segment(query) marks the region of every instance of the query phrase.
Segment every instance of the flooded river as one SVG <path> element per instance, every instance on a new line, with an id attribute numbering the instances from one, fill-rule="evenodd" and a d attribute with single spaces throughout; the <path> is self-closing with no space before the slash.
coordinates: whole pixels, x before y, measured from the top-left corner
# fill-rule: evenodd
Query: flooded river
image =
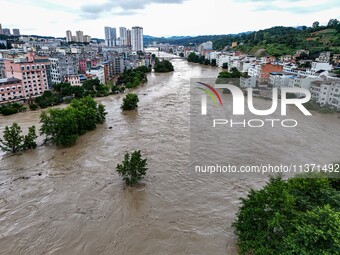
<path id="1" fill-rule="evenodd" d="M 266 178 L 250 179 L 242 178 L 232 179 L 222 175 L 210 176 L 195 174 L 189 166 L 189 114 L 190 110 L 189 95 L 189 78 L 194 77 L 216 77 L 219 70 L 216 68 L 187 63 L 182 59 L 172 60 L 176 72 L 163 74 L 148 74 L 148 83 L 136 90 L 140 100 L 137 112 L 122 113 L 120 107 L 123 95 L 111 96 L 99 99 L 106 107 L 108 113 L 106 123 L 80 137 L 75 147 L 59 149 L 49 145 L 14 156 L 0 154 L 0 254 L 59 255 L 136 255 L 167 254 L 171 255 L 194 254 L 235 255 L 237 251 L 232 226 L 239 204 L 239 197 L 245 196 L 251 188 L 259 188 L 265 183 Z M 309 142 L 300 138 L 295 146 L 292 137 L 290 143 L 294 145 L 288 156 L 292 158 L 299 157 L 298 150 L 302 148 L 306 149 L 311 157 L 323 156 L 328 160 L 338 160 L 340 155 L 339 143 L 331 141 L 339 141 L 340 120 L 334 115 L 325 115 L 315 114 L 313 126 L 302 131 L 302 137 L 309 137 Z M 127 189 L 114 169 L 122 160 L 126 151 L 141 150 L 143 155 L 147 157 L 149 170 L 141 186 Z M 263 161 L 269 161 L 285 152 L 277 147 L 281 139 L 273 128 L 264 135 L 261 146 L 256 146 L 256 153 Z M 0 116 L 0 130 L 16 121 L 26 130 L 29 125 L 39 125 L 40 111 L 29 111 L 6 117 Z M 234 156 L 231 149 L 229 158 L 236 159 L 239 155 L 239 147 Z M 232 132 L 231 136 L 238 136 L 237 132 Z M 273 139 L 276 144 L 271 151 Z"/>

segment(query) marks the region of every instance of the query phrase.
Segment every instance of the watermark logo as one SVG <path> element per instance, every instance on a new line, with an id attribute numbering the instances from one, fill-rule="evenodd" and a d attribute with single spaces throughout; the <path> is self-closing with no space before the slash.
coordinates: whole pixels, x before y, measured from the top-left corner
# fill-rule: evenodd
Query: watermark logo
<path id="1" fill-rule="evenodd" d="M 202 111 L 201 110 L 202 115 L 207 115 L 207 99 L 206 95 L 209 95 L 212 99 L 216 106 L 216 100 L 212 92 L 215 94 L 219 101 L 222 107 L 222 101 L 220 96 L 215 88 L 228 89 L 231 93 L 233 98 L 233 115 L 245 115 L 245 97 L 243 91 L 238 87 L 234 85 L 224 84 L 216 84 L 214 89 L 211 85 L 201 82 L 197 82 L 197 83 L 205 86 L 211 90 L 209 90 L 202 88 L 198 88 L 202 90 L 207 94 L 202 95 L 201 107 Z M 281 115 L 287 115 L 287 105 L 291 104 L 296 106 L 304 115 L 309 116 L 313 115 L 302 105 L 308 102 L 311 98 L 311 94 L 309 90 L 302 88 L 290 88 L 286 87 L 281 89 Z M 253 102 L 253 88 L 247 88 L 247 103 L 249 111 L 255 115 L 262 116 L 266 116 L 272 114 L 277 110 L 278 104 L 278 89 L 273 87 L 272 105 L 270 109 L 264 110 L 259 110 L 255 109 Z M 302 98 L 296 98 L 288 99 L 286 95 L 290 93 L 301 94 L 306 96 Z"/>
<path id="2" fill-rule="evenodd" d="M 207 97 L 208 95 L 216 106 L 219 103 L 222 108 L 223 105 L 222 100 L 220 95 L 216 89 L 222 89 L 230 91 L 232 98 L 232 114 L 236 116 L 245 116 L 245 108 L 246 104 L 250 113 L 257 116 L 269 116 L 276 112 L 280 102 L 280 110 L 281 108 L 280 116 L 287 116 L 287 110 L 288 104 L 298 108 L 303 115 L 308 116 L 312 115 L 303 104 L 311 100 L 311 94 L 309 90 L 303 88 L 291 87 L 282 87 L 280 90 L 280 95 L 278 88 L 272 88 L 272 103 L 269 109 L 255 109 L 254 102 L 253 88 L 247 88 L 245 91 L 247 95 L 245 97 L 244 91 L 238 86 L 230 84 L 216 84 L 213 86 L 203 82 L 195 82 L 201 87 L 196 87 L 204 92 L 201 97 L 201 115 L 207 115 Z M 274 128 L 274 121 L 280 121 L 284 127 L 293 127 L 297 126 L 298 122 L 292 119 L 282 121 L 278 119 L 267 119 L 263 120 L 257 119 L 252 119 L 248 121 L 244 120 L 241 124 L 245 123 L 244 126 L 257 127 L 262 127 L 267 120 L 271 123 Z M 224 125 L 228 123 L 233 123 L 233 120 L 219 119 L 214 119 L 213 126 L 220 125 Z M 299 98 L 289 98 L 289 94 L 299 95 Z M 286 122 L 290 122 L 294 125 L 285 125 Z M 246 125 L 247 122 L 250 125 Z M 253 124 L 257 122 L 257 125 Z"/>

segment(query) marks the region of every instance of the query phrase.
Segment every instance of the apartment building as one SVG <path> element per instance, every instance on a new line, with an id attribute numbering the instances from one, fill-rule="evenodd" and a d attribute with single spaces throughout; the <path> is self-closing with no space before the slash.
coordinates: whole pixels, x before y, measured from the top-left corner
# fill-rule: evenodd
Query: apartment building
<path id="1" fill-rule="evenodd" d="M 25 92 L 23 88 L 21 80 L 16 78 L 2 78 L 4 79 L 0 79 L 0 104 L 3 104 L 11 102 L 22 101 L 25 99 Z"/>
<path id="2" fill-rule="evenodd" d="M 49 90 L 52 86 L 50 63 L 49 59 L 46 57 L 41 57 L 35 56 L 32 52 L 28 52 L 26 58 L 7 59 L 4 61 L 5 65 L 6 74 L 7 78 L 15 78 L 21 80 L 21 84 L 24 91 L 23 96 L 27 99 L 31 97 L 35 97 L 41 95 L 44 91 Z"/>

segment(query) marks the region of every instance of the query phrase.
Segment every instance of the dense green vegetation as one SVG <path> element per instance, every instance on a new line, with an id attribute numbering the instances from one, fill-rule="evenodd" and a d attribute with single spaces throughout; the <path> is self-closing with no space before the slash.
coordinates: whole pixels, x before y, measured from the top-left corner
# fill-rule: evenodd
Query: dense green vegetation
<path id="1" fill-rule="evenodd" d="M 296 28 L 290 27 L 284 27 L 280 26 L 262 30 L 242 33 L 234 35 L 212 35 L 192 37 L 174 38 L 154 38 L 153 40 L 162 43 L 171 43 L 176 45 L 193 46 L 198 45 L 209 40 L 213 42 L 213 48 L 217 50 L 222 50 L 227 46 L 231 46 L 232 42 L 238 42 L 239 46 L 233 49 L 244 51 L 246 53 L 253 54 L 257 53 L 260 49 L 265 49 L 268 54 L 278 56 L 295 53 L 296 50 L 302 49 L 306 49 L 310 51 L 312 55 L 321 51 L 325 51 L 329 50 L 335 53 L 340 53 L 340 25 L 339 21 L 335 19 L 331 19 L 326 26 L 320 26 L 319 22 L 315 22 L 315 24 L 310 24 L 311 27 L 304 26 Z"/>
<path id="2" fill-rule="evenodd" d="M 116 92 L 119 91 L 116 87 L 120 87 L 123 85 L 128 89 L 136 88 L 147 81 L 147 76 L 146 74 L 152 70 L 148 69 L 146 66 L 142 66 L 135 69 L 129 69 L 124 71 L 123 73 L 118 79 L 114 88 Z"/>
<path id="3" fill-rule="evenodd" d="M 189 62 L 197 63 L 207 65 L 216 66 L 216 59 L 213 59 L 211 62 L 209 59 L 205 59 L 205 56 L 200 56 L 196 54 L 193 52 L 189 54 L 187 60 Z"/>
<path id="4" fill-rule="evenodd" d="M 231 72 L 225 71 L 220 72 L 217 79 L 216 80 L 216 84 L 232 84 L 238 86 L 240 85 L 240 77 L 246 77 L 247 75 L 247 73 L 243 73 L 239 72 L 237 68 L 233 68 L 229 71 Z M 228 93 L 231 91 L 224 89 L 224 93 Z"/>
<path id="5" fill-rule="evenodd" d="M 88 131 L 95 129 L 97 125 L 104 123 L 106 114 L 104 105 L 97 105 L 97 102 L 90 96 L 80 99 L 74 99 L 68 107 L 64 109 L 50 109 L 42 113 L 40 119 L 42 126 L 39 133 L 46 135 L 46 140 L 50 140 L 54 144 L 58 146 L 70 146 L 76 143 L 78 137 Z"/>
<path id="6" fill-rule="evenodd" d="M 308 177 L 302 176 L 285 180 L 278 178 L 271 178 L 269 182 L 260 190 L 251 190 L 247 197 L 242 199 L 242 205 L 237 215 L 237 219 L 234 225 L 238 239 L 238 243 L 240 250 L 240 254 L 267 255 L 268 254 L 301 255 L 317 254 L 330 255 L 339 254 L 340 248 L 340 192 L 339 179 L 330 179 L 325 176 L 318 173 Z"/>
<path id="7" fill-rule="evenodd" d="M 163 73 L 167 72 L 171 72 L 174 71 L 174 68 L 172 64 L 169 60 L 165 60 L 161 61 L 157 58 L 155 58 L 155 63 L 154 68 L 155 72 Z"/>
<path id="8" fill-rule="evenodd" d="M 0 113 L 3 115 L 8 116 L 6 115 L 17 114 L 15 113 L 26 111 L 27 108 L 23 105 L 19 103 L 10 103 L 6 104 L 0 105 Z"/>
<path id="9" fill-rule="evenodd" d="M 132 186 L 136 184 L 145 176 L 147 169 L 147 159 L 142 159 L 142 157 L 140 151 L 134 151 L 131 155 L 128 153 L 126 153 L 124 159 L 122 163 L 117 165 L 116 169 L 119 175 L 123 177 L 123 179 L 128 186 Z"/>
<path id="10" fill-rule="evenodd" d="M 62 98 L 60 94 L 58 93 L 54 93 L 51 91 L 44 91 L 44 93 L 40 96 L 37 97 L 31 100 L 29 104 L 30 106 L 35 104 L 39 106 L 41 108 L 45 108 L 56 105 L 62 103 Z M 34 105 L 33 108 L 35 108 Z"/>
<path id="11" fill-rule="evenodd" d="M 125 110 L 133 110 L 137 108 L 138 106 L 139 99 L 137 95 L 133 93 L 129 93 L 123 98 L 123 102 L 121 106 L 122 109 Z"/>
<path id="12" fill-rule="evenodd" d="M 0 139 L 0 149 L 4 151 L 8 151 L 14 153 L 24 150 L 28 149 L 35 148 L 37 147 L 36 140 L 37 136 L 36 134 L 36 130 L 35 126 L 33 126 L 29 127 L 28 134 L 26 135 L 22 135 L 22 130 L 20 126 L 16 123 L 12 123 L 14 124 L 11 126 L 6 126 L 4 131 L 3 134 L 3 139 Z"/>

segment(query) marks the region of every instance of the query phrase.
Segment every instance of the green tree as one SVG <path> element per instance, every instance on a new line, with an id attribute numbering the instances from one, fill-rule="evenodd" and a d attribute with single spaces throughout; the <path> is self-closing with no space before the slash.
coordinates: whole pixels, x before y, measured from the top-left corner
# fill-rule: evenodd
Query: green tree
<path id="1" fill-rule="evenodd" d="M 223 69 L 228 69 L 228 63 L 223 63 L 222 68 Z"/>
<path id="2" fill-rule="evenodd" d="M 6 126 L 4 131 L 3 134 L 3 139 L 4 140 L 0 139 L 0 148 L 4 151 L 8 151 L 14 153 L 21 151 L 23 148 L 23 141 L 24 137 L 23 137 L 21 128 L 17 123 L 13 123 L 12 126 Z"/>
<path id="3" fill-rule="evenodd" d="M 4 131 L 3 134 L 3 139 L 0 139 L 0 148 L 4 151 L 8 151 L 14 153 L 27 149 L 36 148 L 37 144 L 36 143 L 36 138 L 37 138 L 35 130 L 35 126 L 33 126 L 29 127 L 29 130 L 27 135 L 22 135 L 22 130 L 20 126 L 16 123 L 13 123 L 12 126 L 6 126 Z"/>
<path id="4" fill-rule="evenodd" d="M 139 99 L 137 95 L 133 93 L 129 93 L 124 97 L 123 102 L 121 108 L 124 110 L 133 110 L 137 108 L 138 106 Z"/>
<path id="5" fill-rule="evenodd" d="M 319 27 L 320 23 L 318 21 L 314 21 L 316 22 L 313 22 L 312 27 L 315 28 Z"/>
<path id="6" fill-rule="evenodd" d="M 105 122 L 107 113 L 105 110 L 105 106 L 101 104 L 99 104 L 97 108 L 97 123 L 102 124 Z"/>
<path id="7" fill-rule="evenodd" d="M 148 168 L 147 167 L 147 159 L 142 159 L 140 151 L 136 151 L 131 154 L 127 153 L 125 154 L 124 161 L 120 164 L 117 165 L 116 169 L 119 175 L 123 177 L 123 179 L 128 186 L 133 186 L 133 185 L 138 183 L 145 175 Z"/>
<path id="8" fill-rule="evenodd" d="M 51 140 L 52 143 L 58 146 L 70 146 L 76 143 L 78 137 L 87 131 L 95 129 L 97 124 L 104 123 L 106 114 L 104 105 L 97 105 L 96 101 L 89 96 L 86 97 L 78 100 L 74 99 L 68 107 L 64 109 L 50 109 L 46 112 L 43 112 L 40 117 L 40 121 L 42 125 L 40 130 L 41 134 L 46 135 L 46 140 Z"/>
<path id="9" fill-rule="evenodd" d="M 36 139 L 38 136 L 36 134 L 36 128 L 35 126 L 31 126 L 30 128 L 29 126 L 28 134 L 24 136 L 23 142 L 23 149 L 32 149 L 37 147 L 36 140 Z"/>
<path id="10" fill-rule="evenodd" d="M 340 22 L 336 19 L 330 19 L 327 26 L 332 28 L 336 28 L 339 23 Z"/>

